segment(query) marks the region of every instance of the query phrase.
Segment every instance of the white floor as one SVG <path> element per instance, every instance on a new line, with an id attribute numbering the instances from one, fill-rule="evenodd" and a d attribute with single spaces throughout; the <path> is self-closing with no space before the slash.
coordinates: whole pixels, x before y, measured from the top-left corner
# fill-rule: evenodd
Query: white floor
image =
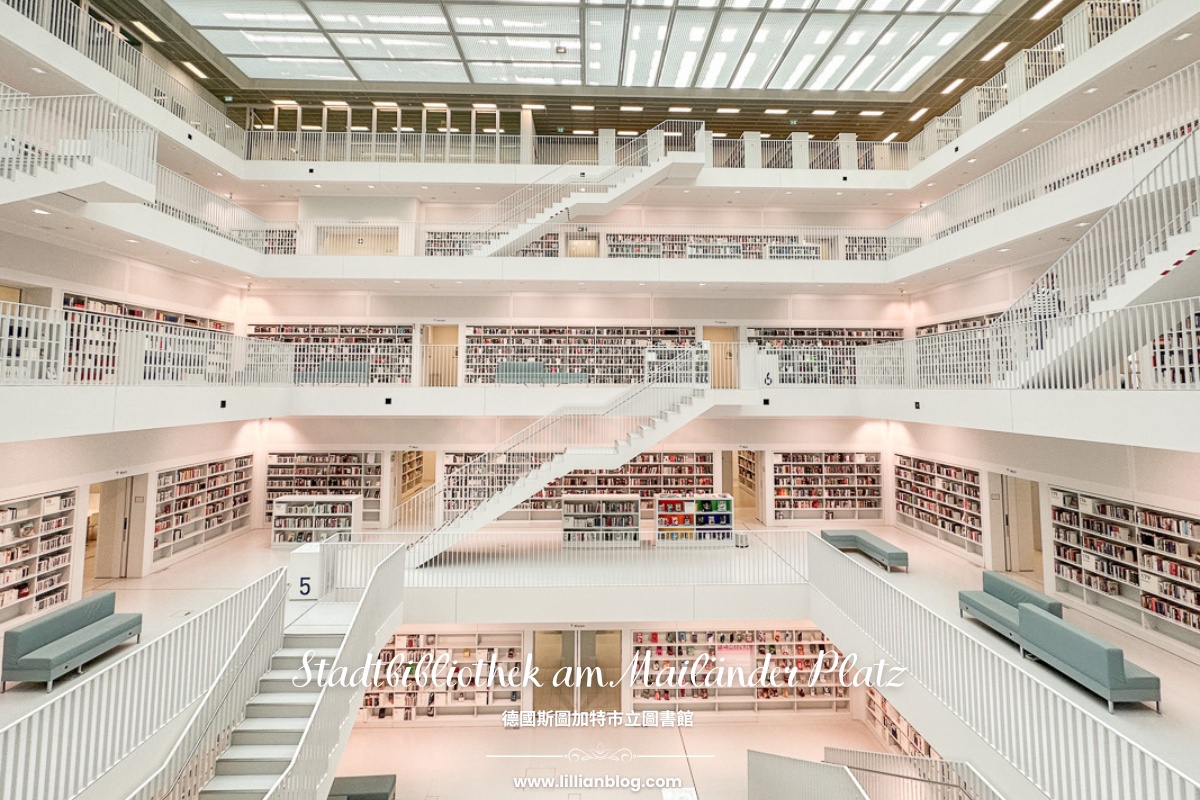
<path id="1" fill-rule="evenodd" d="M 879 750 L 883 747 L 863 724 L 850 718 L 849 712 L 811 712 L 737 720 L 698 718 L 691 729 L 649 728 L 502 729 L 499 719 L 488 727 L 355 728 L 337 775 L 398 774 L 397 800 L 495 800 L 536 796 L 554 800 L 601 798 L 660 798 L 658 790 L 636 793 L 626 790 L 555 789 L 535 792 L 514 788 L 513 778 L 567 775 L 680 778 L 684 787 L 695 787 L 699 800 L 743 800 L 746 796 L 746 751 L 756 750 L 820 761 L 825 747 Z M 589 754 L 627 748 L 635 757 L 625 762 L 597 758 L 571 763 L 564 756 L 575 747 Z"/>

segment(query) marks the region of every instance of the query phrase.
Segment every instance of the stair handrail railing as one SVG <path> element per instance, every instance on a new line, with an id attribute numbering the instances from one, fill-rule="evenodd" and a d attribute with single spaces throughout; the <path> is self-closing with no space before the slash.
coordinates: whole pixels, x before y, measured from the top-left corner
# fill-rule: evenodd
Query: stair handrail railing
<path id="1" fill-rule="evenodd" d="M 626 388 L 609 401 L 593 406 L 567 406 L 532 423 L 487 452 L 456 466 L 455 470 L 440 481 L 405 500 L 394 508 L 391 529 L 422 534 L 418 542 L 472 510 L 477 504 L 470 501 L 470 494 L 495 495 L 571 447 L 598 446 L 611 453 L 620 440 L 649 420 L 664 400 L 691 392 L 697 385 L 709 385 L 708 352 L 704 346 L 668 351 L 668 357 L 649 360 L 644 380 Z"/>
<path id="2" fill-rule="evenodd" d="M 869 783 L 869 778 L 864 782 L 859 772 L 872 773 L 894 778 L 927 783 L 956 792 L 952 800 L 1004 800 L 1003 796 L 969 763 L 962 761 L 840 748 L 825 747 L 823 762 L 845 766 L 864 783 Z"/>
<path id="3" fill-rule="evenodd" d="M 286 569 L 281 567 L 272 572 L 273 582 L 256 615 L 232 649 L 210 688 L 199 701 L 183 733 L 157 771 L 128 796 L 127 800 L 185 800 L 196 796 L 204 784 L 213 776 L 217 758 L 229 744 L 229 736 L 236 725 L 245 718 L 245 705 L 257 693 L 260 677 L 269 667 L 272 656 L 282 647 L 287 586 Z"/>

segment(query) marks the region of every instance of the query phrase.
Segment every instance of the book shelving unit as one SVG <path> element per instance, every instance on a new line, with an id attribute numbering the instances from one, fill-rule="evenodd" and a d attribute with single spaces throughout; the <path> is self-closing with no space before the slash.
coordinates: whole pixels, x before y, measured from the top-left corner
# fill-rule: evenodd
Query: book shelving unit
<path id="1" fill-rule="evenodd" d="M 886 699 L 874 686 L 868 686 L 866 700 L 867 722 L 880 740 L 903 755 L 927 758 L 942 758 L 929 744 Z"/>
<path id="2" fill-rule="evenodd" d="M 656 544 L 667 546 L 732 546 L 734 542 L 734 502 L 731 494 L 705 494 L 692 496 L 660 496 L 656 498 Z"/>
<path id="3" fill-rule="evenodd" d="M 736 234 L 608 233 L 603 236 L 607 257 L 654 258 L 731 258 L 754 259 L 819 259 L 823 257 L 821 244 L 807 241 L 801 236 L 782 234 Z"/>
<path id="4" fill-rule="evenodd" d="M 401 471 L 400 482 L 400 491 L 403 496 L 420 486 L 423 480 L 425 465 L 424 451 L 416 450 L 406 450 L 400 452 L 399 467 Z"/>
<path id="5" fill-rule="evenodd" d="M 939 322 L 917 327 L 915 333 L 917 337 L 921 337 L 945 333 L 984 327 L 1000 316 L 1001 312 L 987 314 Z"/>
<path id="6" fill-rule="evenodd" d="M 108 315 L 208 330 L 232 332 L 233 328 L 232 323 L 211 319 L 204 317 L 119 301 L 107 300 L 74 293 L 63 293 L 63 309 L 75 310 Z"/>
<path id="7" fill-rule="evenodd" d="M 813 686 L 807 686 L 812 671 L 822 651 L 839 652 L 821 631 L 811 626 L 762 629 L 655 630 L 635 629 L 632 633 L 632 654 L 641 661 L 649 656 L 651 677 L 672 667 L 683 669 L 701 655 L 707 654 L 711 659 L 725 658 L 724 666 L 742 666 L 746 675 L 767 663 L 783 672 L 795 667 L 798 673 L 793 687 L 723 686 L 706 687 L 689 685 L 663 690 L 637 682 L 625 689 L 631 693 L 633 710 L 669 709 L 703 711 L 792 711 L 810 708 L 841 709 L 849 706 L 849 690 L 824 676 Z M 782 672 L 778 681 L 786 682 Z"/>
<path id="8" fill-rule="evenodd" d="M 961 548 L 981 563 L 983 558 L 982 491 L 979 471 L 960 466 L 897 453 L 895 460 L 895 504 L 898 523 Z"/>
<path id="9" fill-rule="evenodd" d="M 591 495 L 567 495 L 562 498 L 563 547 L 598 547 L 611 548 L 640 546 L 640 520 L 639 497 L 634 494 L 595 494 Z"/>
<path id="10" fill-rule="evenodd" d="M 1171 635 L 1193 645 L 1200 645 L 1200 519 L 1170 511 L 1052 486 L 1050 512 L 1054 543 L 1053 563 L 1057 588 L 1148 628 Z"/>
<path id="11" fill-rule="evenodd" d="M 415 678 L 408 677 L 394 688 L 386 684 L 386 677 L 377 685 L 367 687 L 358 721 L 365 725 L 384 726 L 445 718 L 480 717 L 520 708 L 522 691 L 519 686 L 525 661 L 522 632 L 437 633 L 400 629 L 379 653 L 379 658 L 387 663 L 397 660 L 408 663 L 420 662 L 423 657 L 434 659 L 444 655 L 462 665 L 475 665 L 481 658 L 488 666 L 494 657 L 498 671 L 503 670 L 507 676 L 515 668 L 518 688 L 501 687 L 496 680 L 489 687 L 481 680 L 469 684 L 454 682 L 453 687 L 418 687 Z"/>
<path id="12" fill-rule="evenodd" d="M 736 480 L 741 487 L 751 494 L 757 494 L 758 464 L 759 452 L 751 450 L 737 450 L 737 473 Z"/>
<path id="13" fill-rule="evenodd" d="M 497 363 L 516 361 L 540 362 L 547 372 L 587 373 L 591 383 L 626 384 L 641 381 L 645 371 L 645 351 L 649 348 L 668 349 L 696 347 L 696 327 L 593 327 L 467 325 L 465 331 L 464 357 L 464 379 L 467 384 L 496 383 Z"/>
<path id="14" fill-rule="evenodd" d="M 65 489 L 0 502 L 0 622 L 45 610 L 66 602 L 68 598 L 72 564 L 76 494 L 74 490 Z"/>
<path id="15" fill-rule="evenodd" d="M 246 454 L 227 459 L 197 463 L 158 472 L 155 478 L 155 508 L 151 558 L 156 562 L 176 556 L 196 546 L 249 526 L 253 456 Z"/>
<path id="16" fill-rule="evenodd" d="M 768 524 L 776 527 L 788 525 L 791 521 L 819 519 L 830 520 L 845 519 L 882 520 L 882 472 L 881 455 L 877 452 L 822 452 L 774 452 L 769 454 L 772 481 L 771 512 L 767 516 Z"/>
<path id="17" fill-rule="evenodd" d="M 1194 384 L 1200 381 L 1200 312 L 1192 318 L 1185 320 L 1172 331 L 1160 335 L 1151 344 L 1150 363 L 1156 371 L 1155 381 L 1164 384 Z"/>
<path id="18" fill-rule="evenodd" d="M 856 375 L 854 347 L 870 345 L 900 340 L 903 335 L 903 328 L 876 328 L 758 327 L 747 329 L 747 341 L 766 351 L 779 350 L 778 381 L 782 384 L 840 384 L 853 383 Z"/>
<path id="19" fill-rule="evenodd" d="M 274 500 L 291 495 L 358 495 L 362 497 L 362 523 L 365 528 L 378 528 L 381 523 L 382 506 L 383 451 L 335 452 L 274 452 L 268 454 L 267 469 L 266 518 L 270 522 Z"/>
<path id="20" fill-rule="evenodd" d="M 291 549 L 299 545 L 319 541 L 332 534 L 354 532 L 362 529 L 362 497 L 355 495 L 293 495 L 276 498 L 272 504 L 272 547 Z"/>
<path id="21" fill-rule="evenodd" d="M 297 344 L 296 367 L 298 375 L 319 375 L 322 370 L 351 364 L 358 365 L 372 384 L 407 384 L 412 382 L 414 328 L 413 324 L 361 325 L 272 323 L 250 325 L 249 337 Z"/>

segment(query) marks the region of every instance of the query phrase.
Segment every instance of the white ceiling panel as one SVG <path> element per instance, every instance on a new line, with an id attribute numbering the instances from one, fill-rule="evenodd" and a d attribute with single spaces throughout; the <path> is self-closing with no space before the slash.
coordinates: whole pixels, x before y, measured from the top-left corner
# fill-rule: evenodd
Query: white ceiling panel
<path id="1" fill-rule="evenodd" d="M 209 0 L 168 0 L 168 4 L 193 27 L 203 27 L 313 29 L 317 26 L 301 3 L 290 0 L 246 0 L 242 2 L 213 2 Z"/>
<path id="2" fill-rule="evenodd" d="M 371 33 L 390 32 L 421 32 L 436 33 L 449 31 L 449 25 L 439 5 L 424 3 L 329 2 L 308 2 L 309 7 L 321 26 L 328 31 L 362 31 Z"/>
<path id="3" fill-rule="evenodd" d="M 409 83 L 440 83 L 463 84 L 470 83 L 470 79 L 463 64 L 459 61 L 360 61 L 352 61 L 354 69 L 366 81 Z"/>
<path id="4" fill-rule="evenodd" d="M 761 16 L 758 12 L 725 10 L 720 16 L 714 29 L 705 62 L 695 82 L 695 87 L 707 89 L 727 87 L 737 68 Z"/>
<path id="5" fill-rule="evenodd" d="M 344 61 L 335 59 L 275 57 L 261 58 L 234 57 L 230 60 L 248 77 L 254 79 L 303 80 L 325 81 L 330 80 L 354 80 L 355 76 Z"/>
<path id="6" fill-rule="evenodd" d="M 636 86 L 649 87 L 654 86 L 664 48 L 667 31 L 671 16 L 669 11 L 635 8 L 630 13 L 626 35 L 626 49 L 621 83 L 625 86 Z"/>
<path id="7" fill-rule="evenodd" d="M 579 10 L 572 7 L 535 7 L 499 4 L 479 5 L 464 5 L 455 4 L 446 7 L 455 31 L 468 34 L 571 35 L 577 36 L 579 29 Z"/>
<path id="8" fill-rule="evenodd" d="M 622 42 L 625 25 L 625 14 L 623 9 L 606 9 L 588 8 L 585 13 L 585 22 L 584 33 L 586 45 L 581 57 L 583 62 L 587 86 L 617 86 L 620 82 L 620 66 L 622 54 Z"/>
<path id="9" fill-rule="evenodd" d="M 344 33 L 334 33 L 332 37 L 338 48 L 347 58 L 356 59 L 376 58 L 381 59 L 435 60 L 459 60 L 459 54 L 452 37 L 395 33 L 376 35 L 371 35 Z"/>

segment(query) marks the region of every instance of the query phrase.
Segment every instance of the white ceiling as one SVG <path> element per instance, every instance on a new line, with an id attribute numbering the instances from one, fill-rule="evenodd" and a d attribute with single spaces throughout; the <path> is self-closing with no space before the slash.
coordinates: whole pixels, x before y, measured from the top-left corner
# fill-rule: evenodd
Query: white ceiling
<path id="1" fill-rule="evenodd" d="M 905 91 L 1000 4 L 1001 0 L 501 0 L 497 2 L 428 2 L 345 0 L 165 0 L 249 78 L 261 80 L 359 81 L 426 84 L 625 87 L 797 91 Z"/>

